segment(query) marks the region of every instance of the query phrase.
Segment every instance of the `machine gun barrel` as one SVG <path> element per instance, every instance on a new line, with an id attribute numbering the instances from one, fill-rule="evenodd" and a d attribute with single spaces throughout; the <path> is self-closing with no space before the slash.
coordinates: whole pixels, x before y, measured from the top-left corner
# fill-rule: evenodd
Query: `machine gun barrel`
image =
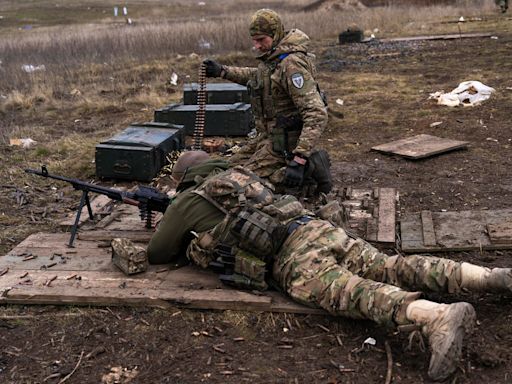
<path id="1" fill-rule="evenodd" d="M 146 222 L 146 227 L 151 228 L 152 222 L 153 212 L 164 212 L 172 200 L 166 195 L 151 187 L 145 186 L 139 186 L 135 192 L 129 192 L 111 188 L 99 186 L 94 184 L 85 182 L 78 179 L 70 178 L 63 176 L 50 174 L 43 164 L 41 171 L 32 169 L 25 169 L 25 172 L 41 176 L 70 183 L 74 189 L 82 191 L 82 197 L 77 212 L 74 224 L 71 231 L 71 237 L 68 246 L 72 247 L 75 238 L 82 209 L 87 206 L 90 219 L 94 219 L 88 195 L 89 192 L 105 195 L 110 198 L 125 203 L 139 207 L 141 219 Z"/>

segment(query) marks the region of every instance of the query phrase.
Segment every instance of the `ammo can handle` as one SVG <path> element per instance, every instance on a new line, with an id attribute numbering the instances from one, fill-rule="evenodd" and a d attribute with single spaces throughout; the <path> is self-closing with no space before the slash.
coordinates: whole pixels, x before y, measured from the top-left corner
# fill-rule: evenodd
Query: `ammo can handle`
<path id="1" fill-rule="evenodd" d="M 115 163 L 113 167 L 113 172 L 119 174 L 125 175 L 129 175 L 131 173 L 131 169 L 132 167 L 128 164 L 124 163 Z"/>

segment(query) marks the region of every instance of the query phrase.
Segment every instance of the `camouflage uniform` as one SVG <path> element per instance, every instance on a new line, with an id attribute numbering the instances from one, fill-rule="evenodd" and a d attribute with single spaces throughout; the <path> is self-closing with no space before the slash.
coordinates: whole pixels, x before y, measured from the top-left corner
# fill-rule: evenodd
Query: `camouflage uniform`
<path id="1" fill-rule="evenodd" d="M 461 290 L 460 263 L 452 260 L 420 255 L 402 256 L 388 256 L 380 252 L 362 239 L 354 239 L 348 236 L 343 229 L 335 227 L 323 220 L 313 220 L 298 228 L 286 241 L 274 260 L 273 277 L 293 299 L 304 304 L 323 308 L 333 314 L 347 317 L 371 319 L 379 324 L 390 326 L 408 324 L 405 314 L 406 305 L 420 296 L 421 292 L 409 292 L 405 290 L 429 291 L 454 293 Z"/>
<path id="2" fill-rule="evenodd" d="M 268 178 L 276 184 L 282 181 L 286 164 L 284 153 L 287 152 L 309 157 L 312 152 L 327 123 L 327 112 L 315 79 L 316 69 L 313 63 L 313 56 L 307 52 L 309 37 L 299 29 L 294 29 L 285 34 L 281 23 L 276 14 L 269 10 L 260 10 L 253 17 L 250 31 L 252 35 L 263 34 L 272 35 L 275 44 L 269 52 L 259 57 L 261 61 L 257 68 L 243 67 L 223 66 L 223 77 L 231 81 L 248 86 L 251 98 L 252 109 L 255 119 L 258 136 L 232 158 L 231 163 L 243 165 L 260 176 Z M 278 121 L 294 121 L 301 121 L 302 126 L 288 133 L 288 146 L 283 143 L 284 131 L 278 127 Z"/>
<path id="3" fill-rule="evenodd" d="M 279 250 L 273 256 L 271 275 L 280 287 L 295 300 L 310 306 L 322 308 L 333 314 L 353 318 L 371 319 L 379 324 L 392 326 L 411 323 L 406 318 L 406 306 L 420 296 L 421 292 L 410 292 L 404 289 L 444 292 L 458 292 L 461 288 L 460 263 L 435 257 L 411 256 L 405 257 L 385 255 L 363 240 L 350 238 L 342 228 L 336 227 L 327 221 L 305 216 L 306 212 L 301 206 L 291 221 L 287 219 L 289 234 Z M 189 180 L 198 184 L 182 191 L 169 207 L 164 216 L 165 223 L 158 230 L 148 249 L 150 263 L 167 263 L 177 257 L 182 246 L 187 246 L 187 256 L 197 264 L 206 268 L 213 259 L 209 247 L 203 240 L 213 235 L 214 230 L 227 219 L 224 211 L 235 212 L 238 199 L 236 193 L 217 194 L 216 202 L 197 193 L 211 193 L 204 186 L 205 181 L 197 177 L 198 173 L 191 167 Z M 233 177 L 234 185 L 247 184 L 252 190 L 244 201 L 257 197 L 263 211 L 272 214 L 269 204 L 273 195 L 264 182 L 246 183 L 248 172 L 238 173 L 232 170 L 222 172 L 216 167 L 215 177 L 206 180 L 214 179 L 217 186 L 227 186 L 226 177 Z M 297 228 L 290 232 L 290 223 L 297 223 Z M 191 231 L 197 232 L 198 236 L 192 239 Z"/>

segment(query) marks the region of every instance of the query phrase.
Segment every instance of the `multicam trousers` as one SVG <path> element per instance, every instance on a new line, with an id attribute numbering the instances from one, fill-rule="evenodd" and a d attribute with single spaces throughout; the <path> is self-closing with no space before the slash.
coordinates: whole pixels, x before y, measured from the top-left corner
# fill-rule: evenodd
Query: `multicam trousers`
<path id="1" fill-rule="evenodd" d="M 283 181 L 286 164 L 284 157 L 275 153 L 272 149 L 272 143 L 270 139 L 257 137 L 244 146 L 241 150 L 230 159 L 230 164 L 234 166 L 236 165 L 240 165 L 256 174 L 260 177 L 268 180 L 274 184 L 279 184 Z"/>
<path id="2" fill-rule="evenodd" d="M 409 323 L 405 315 L 407 304 L 420 297 L 421 292 L 409 292 L 404 289 L 419 290 L 429 290 L 439 292 L 453 292 L 460 289 L 460 263 L 451 260 L 417 255 L 405 257 L 397 256 L 390 257 L 380 252 L 362 239 L 351 239 L 342 228 L 333 227 L 330 223 L 320 220 L 313 220 L 295 230 L 285 242 L 275 259 L 273 267 L 273 277 L 279 284 L 293 299 L 306 305 L 323 308 L 333 314 L 354 318 L 365 318 L 390 327 Z"/>

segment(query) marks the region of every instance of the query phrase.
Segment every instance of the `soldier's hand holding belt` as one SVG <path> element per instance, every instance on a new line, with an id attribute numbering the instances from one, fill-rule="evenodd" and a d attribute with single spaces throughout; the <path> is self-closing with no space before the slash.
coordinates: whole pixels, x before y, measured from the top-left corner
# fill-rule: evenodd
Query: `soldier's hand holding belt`
<path id="1" fill-rule="evenodd" d="M 222 65 L 215 61 L 210 59 L 206 59 L 202 62 L 206 67 L 206 76 L 209 77 L 222 77 L 224 71 Z"/>
<path id="2" fill-rule="evenodd" d="M 288 163 L 285 174 L 283 182 L 285 186 L 292 187 L 302 186 L 304 180 L 304 176 L 307 160 L 307 159 L 298 155 L 295 155 L 292 160 Z"/>

